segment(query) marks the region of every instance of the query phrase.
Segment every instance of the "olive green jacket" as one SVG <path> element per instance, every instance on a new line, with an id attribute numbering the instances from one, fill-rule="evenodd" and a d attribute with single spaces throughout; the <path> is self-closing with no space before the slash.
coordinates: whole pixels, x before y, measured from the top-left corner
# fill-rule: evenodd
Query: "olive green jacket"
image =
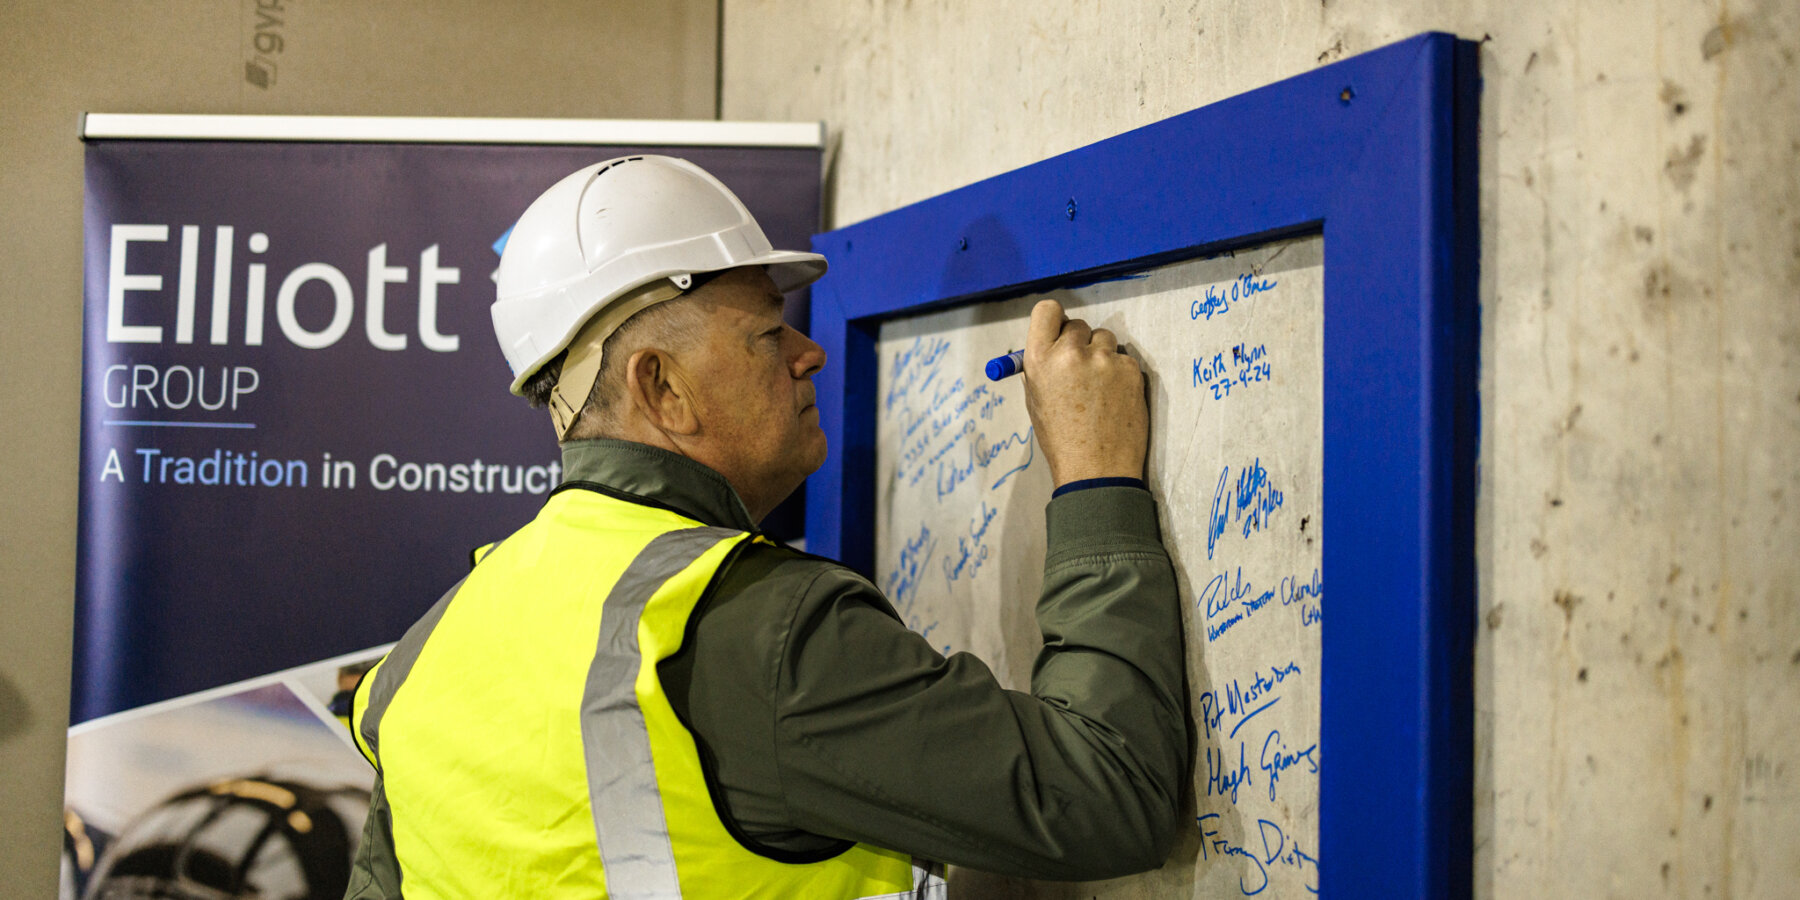
<path id="1" fill-rule="evenodd" d="M 903 624 L 887 599 L 865 578 L 831 560 L 755 543 L 730 561 L 690 622 L 687 642 L 659 671 L 673 707 L 697 738 L 714 802 L 739 842 L 774 858 L 810 859 L 857 841 L 985 871 L 1047 879 L 1098 879 L 1154 868 L 1167 857 L 1177 826 L 1179 798 L 1190 769 L 1181 624 L 1174 572 L 1160 538 L 1154 499 L 1142 488 L 1102 487 L 1070 492 L 1049 502 L 1044 585 L 1035 613 L 1046 644 L 1034 667 L 1030 694 L 1002 689 L 985 663 L 965 652 L 946 657 Z M 682 513 L 707 525 L 756 530 L 740 500 L 722 475 L 689 460 L 648 446 L 614 441 L 578 441 L 564 445 L 565 490 L 597 484 Z M 386 805 L 378 783 L 347 898 L 400 896 Z"/>

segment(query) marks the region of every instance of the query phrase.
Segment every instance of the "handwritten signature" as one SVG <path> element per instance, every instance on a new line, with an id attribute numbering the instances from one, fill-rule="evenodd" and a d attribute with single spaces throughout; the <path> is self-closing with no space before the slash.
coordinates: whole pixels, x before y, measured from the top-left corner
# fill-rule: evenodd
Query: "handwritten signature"
<path id="1" fill-rule="evenodd" d="M 1311 893 L 1318 894 L 1318 858 L 1303 851 L 1300 840 L 1287 836 L 1279 824 L 1258 818 L 1257 829 L 1262 846 L 1259 853 L 1244 845 L 1234 843 L 1219 831 L 1221 816 L 1217 813 L 1208 813 L 1195 818 L 1202 835 L 1202 859 L 1210 859 L 1213 855 L 1246 859 L 1251 867 L 1240 874 L 1240 892 L 1246 896 L 1253 896 L 1267 889 L 1271 881 L 1270 868 L 1290 867 L 1301 874 L 1304 888 Z"/>
<path id="2" fill-rule="evenodd" d="M 1238 802 L 1238 793 L 1240 786 L 1251 783 L 1251 771 L 1245 760 L 1245 751 L 1243 745 L 1239 743 L 1239 759 L 1235 768 L 1231 768 L 1226 761 L 1223 749 L 1205 748 L 1208 772 L 1207 781 L 1207 796 L 1215 796 L 1228 797 L 1234 805 Z"/>
<path id="3" fill-rule="evenodd" d="M 1253 273 L 1246 273 L 1231 282 L 1229 288 L 1221 288 L 1217 285 L 1208 285 L 1202 297 L 1190 302 L 1190 320 L 1208 319 L 1229 312 L 1233 303 L 1248 300 L 1258 294 L 1274 289 L 1279 284 L 1275 279 L 1261 278 Z"/>
<path id="4" fill-rule="evenodd" d="M 1208 627 L 1207 633 L 1209 642 L 1217 640 L 1233 627 L 1267 606 L 1274 600 L 1274 589 L 1257 592 L 1253 584 L 1243 578 L 1241 567 L 1237 567 L 1231 575 L 1223 573 L 1213 576 L 1202 591 L 1197 603 L 1204 608 Z"/>
<path id="5" fill-rule="evenodd" d="M 1271 732 L 1265 740 L 1259 762 L 1259 768 L 1268 775 L 1269 799 L 1273 802 L 1276 798 L 1279 779 L 1285 771 L 1303 763 L 1307 766 L 1306 771 L 1312 774 L 1318 774 L 1317 742 L 1302 749 L 1290 751 L 1278 730 Z"/>
<path id="6" fill-rule="evenodd" d="M 1286 576 L 1281 583 L 1282 606 L 1287 606 L 1297 603 L 1301 604 L 1300 616 L 1302 626 L 1318 625 L 1322 620 L 1322 582 L 1319 569 L 1315 566 L 1310 581 L 1301 582 L 1297 576 Z"/>
<path id="7" fill-rule="evenodd" d="M 990 507 L 983 499 L 977 512 L 971 517 L 967 535 L 958 535 L 956 548 L 940 561 L 940 567 L 946 579 L 946 586 L 964 578 L 973 578 L 991 556 L 991 549 L 985 540 L 1000 510 Z"/>
<path id="8" fill-rule="evenodd" d="M 950 347 L 949 341 L 940 337 L 933 337 L 928 341 L 923 338 L 915 338 L 911 345 L 895 355 L 890 368 L 891 384 L 884 398 L 885 410 L 889 412 L 915 390 L 929 385 L 938 373 L 939 364 Z"/>
<path id="9" fill-rule="evenodd" d="M 1207 529 L 1208 558 L 1213 559 L 1218 541 L 1232 521 L 1240 524 L 1240 534 L 1247 539 L 1251 534 L 1265 529 L 1271 516 L 1284 505 L 1285 497 L 1282 491 L 1272 485 L 1267 471 L 1257 458 L 1252 464 L 1241 468 L 1233 490 L 1227 490 L 1230 483 L 1230 466 L 1223 467 L 1210 508 Z"/>
<path id="10" fill-rule="evenodd" d="M 1215 399 L 1224 399 L 1230 396 L 1232 389 L 1272 381 L 1272 370 L 1265 345 L 1238 344 L 1231 349 L 1234 369 L 1227 366 L 1223 352 L 1216 353 L 1209 359 L 1192 359 L 1192 387 L 1209 387 Z"/>
<path id="11" fill-rule="evenodd" d="M 885 580 L 886 593 L 903 615 L 907 614 L 916 598 L 922 572 L 934 552 L 937 543 L 928 526 L 921 525 L 916 536 L 907 540 L 902 548 L 896 565 Z"/>
<path id="12" fill-rule="evenodd" d="M 1275 689 L 1287 679 L 1301 674 L 1301 667 L 1294 661 L 1257 670 L 1245 678 L 1233 678 L 1222 691 L 1204 691 L 1199 698 L 1202 724 L 1209 738 L 1217 731 L 1222 731 L 1223 718 L 1228 714 L 1238 718 L 1227 737 L 1234 738 L 1243 725 L 1256 715 L 1272 706 L 1279 698 L 1273 696 Z"/>

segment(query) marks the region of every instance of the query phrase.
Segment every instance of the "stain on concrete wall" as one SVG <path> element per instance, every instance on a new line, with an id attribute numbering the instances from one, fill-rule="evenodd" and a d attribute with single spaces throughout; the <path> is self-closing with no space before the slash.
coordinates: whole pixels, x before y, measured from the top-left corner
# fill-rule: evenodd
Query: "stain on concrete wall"
<path id="1" fill-rule="evenodd" d="M 1478 555 L 1476 896 L 1485 897 L 1787 897 L 1800 872 L 1800 515 L 1800 6 L 1781 0 L 1734 3 L 1511 4 L 1474 0 L 1282 0 L 1252 4 L 1163 0 L 958 3 L 947 0 L 728 0 L 724 5 L 724 117 L 826 120 L 836 132 L 830 219 L 840 226 L 1420 32 L 1441 29 L 1480 41 L 1485 89 L 1481 119 L 1482 413 Z M 1038 885 L 967 878 L 965 896 L 1062 897 L 1184 897 L 1189 861 L 1179 858 L 1161 873 L 1097 885 Z"/>

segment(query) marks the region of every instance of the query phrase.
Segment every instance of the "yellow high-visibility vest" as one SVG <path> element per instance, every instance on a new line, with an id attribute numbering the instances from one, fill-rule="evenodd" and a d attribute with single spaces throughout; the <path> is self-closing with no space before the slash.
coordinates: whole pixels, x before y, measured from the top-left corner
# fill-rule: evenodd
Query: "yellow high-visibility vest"
<path id="1" fill-rule="evenodd" d="M 381 773 L 405 897 L 819 898 L 942 897 L 943 881 L 902 854 L 859 844 L 821 861 L 784 863 L 751 851 L 732 836 L 711 800 L 694 737 L 675 715 L 658 677 L 657 664 L 680 649 L 691 614 L 731 555 L 762 536 L 705 525 L 678 513 L 583 489 L 564 489 L 551 498 L 534 521 L 486 553 L 470 576 L 419 621 L 359 686 L 354 710 L 356 743 Z"/>

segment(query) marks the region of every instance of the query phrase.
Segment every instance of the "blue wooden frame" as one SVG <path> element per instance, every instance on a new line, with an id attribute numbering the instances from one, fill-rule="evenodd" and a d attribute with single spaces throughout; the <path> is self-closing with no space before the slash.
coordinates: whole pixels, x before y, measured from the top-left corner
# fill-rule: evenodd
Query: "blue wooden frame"
<path id="1" fill-rule="evenodd" d="M 807 483 L 808 548 L 872 574 L 877 330 L 882 321 L 949 304 L 1007 298 L 1303 233 L 1325 235 L 1323 575 L 1332 588 L 1331 619 L 1323 634 L 1321 752 L 1321 891 L 1332 897 L 1459 897 L 1472 890 L 1472 661 L 1475 619 L 1473 550 L 1477 413 L 1476 45 L 1445 34 L 1425 34 L 815 237 L 813 247 L 831 258 L 831 272 L 812 289 L 812 333 L 832 361 L 814 380 L 832 458 Z"/>

